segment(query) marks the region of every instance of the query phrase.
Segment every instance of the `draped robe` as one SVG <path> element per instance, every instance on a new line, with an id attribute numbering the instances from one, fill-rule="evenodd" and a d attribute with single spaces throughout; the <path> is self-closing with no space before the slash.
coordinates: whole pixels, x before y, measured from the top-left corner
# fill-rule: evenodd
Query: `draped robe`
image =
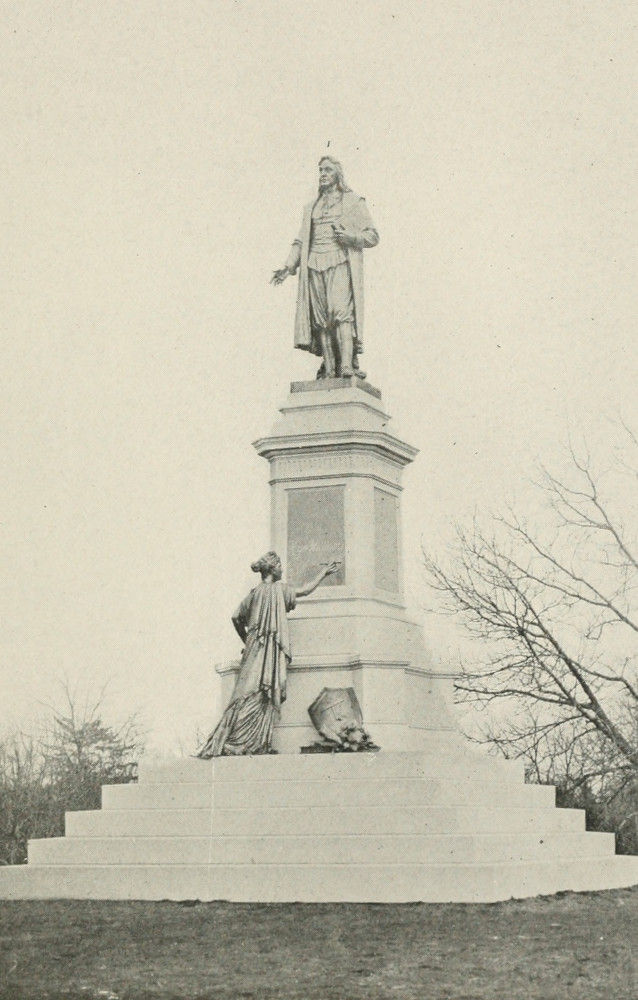
<path id="1" fill-rule="evenodd" d="M 272 734 L 281 704 L 285 701 L 287 668 L 291 657 L 287 612 L 294 609 L 296 602 L 296 591 L 280 581 L 260 583 L 242 602 L 232 618 L 246 628 L 246 640 L 231 700 L 216 728 L 198 753 L 198 757 L 207 758 L 223 755 L 266 753 L 271 751 Z"/>

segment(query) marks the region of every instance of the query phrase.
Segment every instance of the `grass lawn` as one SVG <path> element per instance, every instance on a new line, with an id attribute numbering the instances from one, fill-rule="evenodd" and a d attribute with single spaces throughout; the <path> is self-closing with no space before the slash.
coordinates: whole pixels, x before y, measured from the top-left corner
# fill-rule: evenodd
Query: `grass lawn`
<path id="1" fill-rule="evenodd" d="M 571 894 L 486 905 L 436 904 L 262 904 L 80 901 L 0 902 L 0 997 L 5 998 L 84 1000 L 142 1000 L 175 998 L 237 1000 L 371 1000 L 394 997 L 403 1000 L 632 1000 L 638 996 L 638 888 L 595 893 Z"/>

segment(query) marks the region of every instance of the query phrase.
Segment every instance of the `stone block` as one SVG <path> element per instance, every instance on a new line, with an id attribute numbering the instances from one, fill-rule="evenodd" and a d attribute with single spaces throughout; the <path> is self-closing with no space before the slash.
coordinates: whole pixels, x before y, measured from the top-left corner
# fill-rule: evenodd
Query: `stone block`
<path id="1" fill-rule="evenodd" d="M 211 838 L 192 836 L 144 836 L 88 837 L 75 836 L 63 838 L 53 838 L 29 841 L 29 865 L 36 865 L 194 865 L 208 864 L 211 859 Z"/>
<path id="2" fill-rule="evenodd" d="M 207 782 L 186 782 L 156 785 L 136 784 L 104 786 L 102 792 L 102 807 L 104 811 L 117 810 L 160 809 L 164 810 L 185 809 L 210 809 L 212 805 L 213 785 L 211 780 Z"/>
<path id="3" fill-rule="evenodd" d="M 168 836 L 211 836 L 212 813 L 210 809 L 175 809 L 167 810 L 143 809 L 88 811 L 70 812 L 66 814 L 66 837 L 119 837 L 150 836 L 161 833 Z"/>

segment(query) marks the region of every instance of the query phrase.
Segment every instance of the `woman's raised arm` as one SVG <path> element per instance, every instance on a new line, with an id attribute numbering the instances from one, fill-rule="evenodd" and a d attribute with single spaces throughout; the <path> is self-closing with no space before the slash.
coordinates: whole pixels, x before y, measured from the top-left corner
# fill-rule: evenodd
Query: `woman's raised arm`
<path id="1" fill-rule="evenodd" d="M 335 573 L 341 564 L 341 562 L 333 561 L 322 568 L 315 578 L 308 583 L 301 587 L 296 589 L 296 597 L 302 597 L 307 596 L 315 590 L 326 577 Z"/>

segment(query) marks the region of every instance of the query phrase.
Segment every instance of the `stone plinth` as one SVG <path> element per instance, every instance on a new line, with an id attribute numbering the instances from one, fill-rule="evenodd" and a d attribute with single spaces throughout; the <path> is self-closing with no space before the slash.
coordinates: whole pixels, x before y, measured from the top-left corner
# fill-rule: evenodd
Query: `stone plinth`
<path id="1" fill-rule="evenodd" d="M 298 753 L 300 746 L 316 738 L 306 709 L 324 687 L 354 687 L 361 705 L 365 723 L 375 741 L 388 750 L 419 750 L 426 734 L 455 728 L 448 707 L 451 677 L 433 664 L 423 642 L 422 628 L 404 605 L 401 533 L 402 472 L 418 452 L 393 432 L 378 389 L 356 378 L 294 383 L 270 435 L 255 442 L 256 451 L 269 462 L 271 494 L 271 547 L 281 555 L 288 582 L 300 585 L 317 573 L 322 562 L 339 561 L 341 570 L 300 603 L 290 617 L 293 657 L 286 700 L 274 742 L 280 752 Z M 227 703 L 238 667 L 237 663 L 218 668 L 224 680 L 222 698 Z"/>

